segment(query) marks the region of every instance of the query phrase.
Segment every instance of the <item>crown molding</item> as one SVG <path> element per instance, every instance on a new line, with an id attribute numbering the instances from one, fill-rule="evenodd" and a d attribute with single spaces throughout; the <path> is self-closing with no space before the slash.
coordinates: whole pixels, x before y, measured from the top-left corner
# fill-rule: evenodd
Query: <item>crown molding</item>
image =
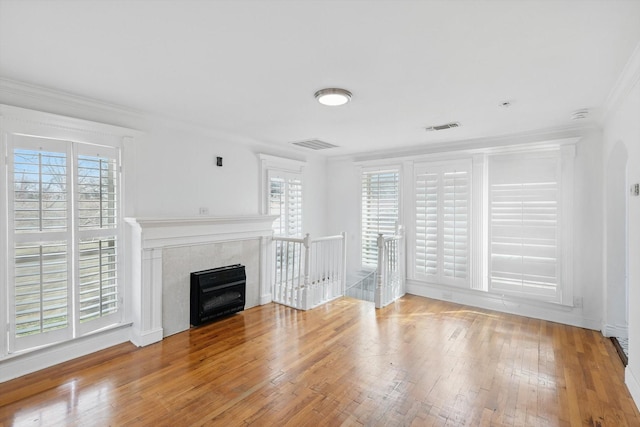
<path id="1" fill-rule="evenodd" d="M 585 126 L 570 126 L 547 129 L 539 129 L 521 133 L 447 142 L 436 143 L 410 147 L 404 150 L 384 150 L 361 156 L 357 155 L 329 157 L 330 160 L 344 160 L 359 163 L 366 163 L 377 160 L 411 158 L 423 155 L 442 154 L 458 152 L 474 152 L 478 150 L 495 149 L 511 147 L 523 147 L 534 144 L 547 143 L 564 140 L 569 141 L 584 136 L 587 132 L 600 130 L 597 126 L 593 125 Z"/>
<path id="2" fill-rule="evenodd" d="M 21 108 L 30 109 L 65 116 L 139 130 L 148 133 L 153 129 L 161 129 L 169 131 L 185 132 L 210 138 L 223 142 L 241 144 L 257 151 L 264 151 L 275 147 L 262 141 L 253 138 L 231 133 L 168 116 L 140 110 L 87 97 L 36 85 L 0 76 L 0 103 Z M 281 151 L 288 153 L 295 153 L 293 149 L 285 146 Z"/>
<path id="3" fill-rule="evenodd" d="M 610 115 L 626 97 L 631 90 L 640 80 L 640 43 L 638 43 L 622 71 L 616 83 L 611 90 L 603 106 L 603 115 L 604 121 L 607 121 Z"/>
<path id="4" fill-rule="evenodd" d="M 68 106 L 73 108 L 84 107 L 105 112 L 109 112 L 128 116 L 132 118 L 140 119 L 145 117 L 145 113 L 141 111 L 125 107 L 120 105 L 108 103 L 91 98 L 52 89 L 11 79 L 0 77 L 0 101 L 5 94 L 15 95 L 23 98 L 32 99 L 40 101 L 44 100 Z"/>

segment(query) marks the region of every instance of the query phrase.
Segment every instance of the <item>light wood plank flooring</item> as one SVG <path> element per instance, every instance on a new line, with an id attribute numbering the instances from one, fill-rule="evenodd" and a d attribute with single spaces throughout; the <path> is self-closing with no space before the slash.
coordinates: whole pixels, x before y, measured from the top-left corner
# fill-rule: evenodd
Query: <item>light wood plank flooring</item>
<path id="1" fill-rule="evenodd" d="M 383 310 L 375 310 L 373 304 L 345 297 L 305 313 L 274 304 L 254 308 L 217 322 L 166 338 L 163 342 L 139 349 L 128 343 L 44 370 L 0 385 L 0 426 L 117 426 L 132 425 L 151 426 L 248 425 L 265 426 L 370 426 L 640 426 L 640 415 L 623 382 L 623 366 L 610 341 L 594 331 L 412 296 L 407 296 Z"/>

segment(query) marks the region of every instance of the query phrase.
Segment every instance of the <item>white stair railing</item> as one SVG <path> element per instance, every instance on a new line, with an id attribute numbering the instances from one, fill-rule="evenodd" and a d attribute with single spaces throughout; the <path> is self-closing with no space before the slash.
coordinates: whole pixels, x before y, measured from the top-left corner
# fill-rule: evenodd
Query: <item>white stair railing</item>
<path id="1" fill-rule="evenodd" d="M 377 239 L 378 249 L 378 261 L 376 273 L 377 283 L 374 297 L 375 307 L 380 308 L 384 307 L 402 296 L 406 293 L 406 289 L 404 269 L 404 233 L 400 227 L 394 236 L 386 236 L 379 234 Z"/>
<path id="2" fill-rule="evenodd" d="M 275 264 L 275 273 L 272 293 L 274 302 L 290 306 L 298 309 L 307 310 L 344 295 L 346 279 L 346 233 L 338 235 L 312 239 L 308 233 L 304 238 L 296 238 L 274 237 L 273 241 Z"/>

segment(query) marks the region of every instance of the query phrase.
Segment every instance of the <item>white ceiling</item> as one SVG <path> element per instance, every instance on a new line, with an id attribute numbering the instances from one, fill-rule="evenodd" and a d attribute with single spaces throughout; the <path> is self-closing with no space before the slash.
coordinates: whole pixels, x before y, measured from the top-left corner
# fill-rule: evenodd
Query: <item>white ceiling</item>
<path id="1" fill-rule="evenodd" d="M 328 155 L 359 153 L 575 125 L 570 116 L 575 109 L 590 108 L 596 121 L 608 95 L 640 39 L 640 0 L 436 1 L 187 1 L 134 0 L 124 1 L 0 0 L 0 76 L 182 120 L 219 131 L 282 146 L 295 141 L 316 138 L 342 147 L 324 151 Z M 314 101 L 313 93 L 324 87 L 343 87 L 353 92 L 353 102 L 341 107 L 325 107 Z M 427 134 L 423 127 L 459 120 L 461 128 Z M 502 101 L 512 101 L 510 109 L 497 107 Z"/>

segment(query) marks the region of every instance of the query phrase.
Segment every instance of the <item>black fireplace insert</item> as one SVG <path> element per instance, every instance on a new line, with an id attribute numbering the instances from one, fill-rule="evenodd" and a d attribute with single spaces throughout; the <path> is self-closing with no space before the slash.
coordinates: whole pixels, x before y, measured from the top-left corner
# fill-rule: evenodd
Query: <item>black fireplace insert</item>
<path id="1" fill-rule="evenodd" d="M 244 310 L 246 289 L 246 279 L 245 266 L 238 264 L 195 272 L 191 273 L 190 278 L 191 288 L 190 321 L 191 325 L 196 326 L 209 322 L 224 316 Z"/>

